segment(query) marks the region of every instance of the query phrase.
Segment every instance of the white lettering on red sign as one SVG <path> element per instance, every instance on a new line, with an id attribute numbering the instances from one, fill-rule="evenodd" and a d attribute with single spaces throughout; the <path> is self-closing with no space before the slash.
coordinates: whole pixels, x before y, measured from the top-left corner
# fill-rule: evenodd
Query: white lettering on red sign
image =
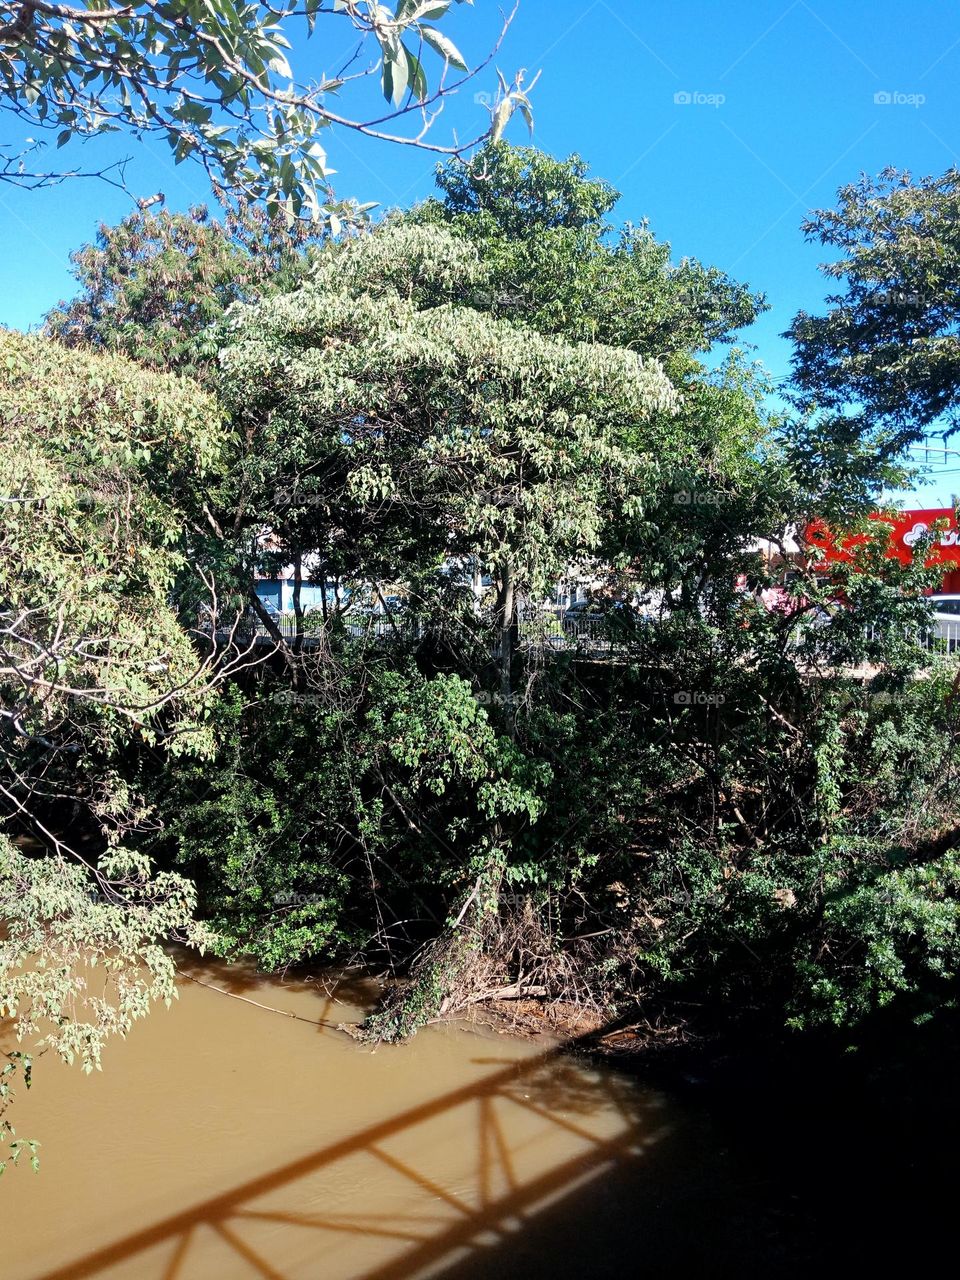
<path id="1" fill-rule="evenodd" d="M 913 547 L 929 530 L 927 523 L 917 522 L 911 530 L 903 535 L 903 541 L 906 546 Z M 960 533 L 956 530 L 948 530 L 941 533 L 936 544 L 943 547 L 957 546 L 960 541 Z"/>

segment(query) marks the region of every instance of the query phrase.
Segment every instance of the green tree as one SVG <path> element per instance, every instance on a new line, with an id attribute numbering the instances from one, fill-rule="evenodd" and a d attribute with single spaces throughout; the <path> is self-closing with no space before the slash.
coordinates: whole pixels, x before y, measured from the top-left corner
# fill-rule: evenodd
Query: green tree
<path id="1" fill-rule="evenodd" d="M 62 302 L 46 316 L 45 331 L 65 344 L 124 354 L 144 366 L 204 376 L 217 355 L 210 331 L 232 302 L 253 300 L 265 291 L 291 289 L 308 269 L 310 246 L 321 241 L 322 230 L 317 225 L 270 215 L 260 206 L 245 204 L 219 222 L 202 205 L 184 213 L 139 211 L 114 227 L 100 226 L 95 243 L 72 253 L 71 262 L 81 291 L 71 302 Z"/>
<path id="2" fill-rule="evenodd" d="M 922 654 L 907 638 L 925 623 L 923 553 L 908 567 L 887 559 L 884 528 L 860 522 L 872 461 L 814 418 L 790 424 L 764 411 L 765 378 L 737 352 L 711 373 L 697 355 L 756 313 L 761 301 L 720 273 L 691 263 L 677 269 L 648 233 L 627 250 L 605 224 L 613 196 L 581 167 L 498 146 L 442 178 L 451 194 L 352 243 L 326 246 L 304 287 L 231 312 L 224 323 L 223 394 L 246 439 L 235 475 L 250 536 L 268 526 L 284 559 L 315 553 L 361 577 L 404 582 L 417 630 L 400 634 L 401 648 L 357 653 L 331 629 L 317 666 L 298 654 L 308 706 L 329 708 L 332 691 L 379 687 L 364 666 L 412 661 L 425 676 L 461 676 L 484 704 L 484 721 L 459 722 L 455 742 L 488 720 L 524 762 L 536 808 L 481 815 L 464 789 L 445 795 L 444 833 L 464 825 L 476 838 L 459 845 L 421 825 L 413 848 L 392 834 L 378 850 L 392 916 L 407 918 L 419 893 L 444 924 L 415 966 L 407 989 L 373 1026 L 392 1037 L 484 990 L 531 990 L 615 1007 L 635 998 L 720 1001 L 764 1017 L 851 1022 L 898 992 L 914 994 L 955 962 L 953 874 L 935 842 L 957 820 L 948 785 L 957 749 L 939 679 L 913 681 Z M 518 645 L 519 605 L 535 603 L 552 577 L 578 566 L 605 580 L 606 627 L 621 653 L 609 676 L 563 654 L 544 659 Z M 783 572 L 765 564 L 759 542 L 789 544 L 833 489 L 837 531 L 874 532 L 828 583 L 814 548 L 799 547 L 780 608 L 766 609 L 758 594 Z M 396 818 L 394 780 L 378 792 L 370 742 L 351 753 L 373 802 Z M 910 763 L 877 789 L 863 784 L 876 762 L 871 740 Z M 424 795 L 407 791 L 397 811 L 415 824 L 430 808 Z M 456 579 L 467 566 L 492 583 L 479 600 Z M 342 853 L 312 844 L 318 867 L 343 866 Z M 878 977 L 883 921 L 897 938 Z M 850 672 L 869 663 L 878 673 L 866 690 Z M 246 927 L 271 930 L 253 903 Z"/>
<path id="3" fill-rule="evenodd" d="M 523 683 L 516 641 L 520 606 L 544 595 L 550 582 L 573 564 L 604 554 L 630 562 L 640 549 L 635 533 L 659 511 L 678 524 L 677 477 L 742 473 L 764 427 L 748 382 L 732 373 L 713 382 L 703 376 L 691 407 L 680 408 L 676 390 L 658 362 L 624 346 L 581 341 L 580 315 L 571 307 L 572 338 L 557 336 L 535 311 L 495 315 L 484 301 L 504 270 L 503 258 L 444 218 L 418 217 L 394 221 L 366 238 L 324 250 L 307 285 L 228 315 L 222 361 L 225 401 L 250 432 L 242 468 L 245 510 L 258 513 L 291 558 L 329 545 L 333 531 L 354 556 L 357 574 L 407 581 L 427 632 L 445 617 L 455 669 L 494 701 L 496 719 L 535 769 L 551 771 L 550 714 L 517 714 Z M 551 840 L 539 841 L 529 825 L 499 814 L 489 823 L 483 860 L 457 862 L 464 884 L 447 909 L 470 929 L 445 932 L 417 984 L 419 1017 L 448 1004 L 451 984 L 463 990 L 463 971 L 483 959 L 483 950 L 461 940 L 484 936 L 509 886 L 541 882 L 567 889 L 595 855 Z M 491 597 L 478 616 L 456 592 L 430 589 L 449 564 L 470 564 L 493 581 Z M 577 243 L 562 237 L 553 241 L 555 272 L 575 281 Z M 560 783 L 540 822 L 561 824 L 569 808 Z M 388 1035 L 413 1025 L 402 1011 L 381 1024 Z M 668 270 L 662 265 L 645 286 L 650 305 Z M 486 665 L 468 641 L 479 632 Z M 603 253 L 600 228 L 592 229 L 597 255 Z M 495 673 L 490 670 L 489 648 L 498 653 Z M 576 305 L 590 307 L 586 290 Z M 615 268 L 630 274 L 631 260 Z"/>
<path id="4" fill-rule="evenodd" d="M 764 299 L 716 268 L 708 268 L 690 258 L 672 264 L 670 245 L 656 239 L 646 224 L 618 228 L 607 219 L 620 195 L 604 181 L 589 178 L 586 164 L 577 155 L 561 162 L 536 150 L 502 142 L 485 147 L 470 160 L 451 162 L 437 171 L 442 195 L 413 210 L 413 220 L 444 225 L 474 245 L 485 268 L 482 285 L 465 282 L 462 300 L 469 305 L 567 339 L 600 342 L 664 360 L 704 351 L 750 323 L 765 306 Z"/>
<path id="5" fill-rule="evenodd" d="M 960 412 L 960 173 L 954 168 L 939 177 L 914 180 L 909 173 L 888 169 L 875 180 L 867 177 L 840 190 L 837 209 L 817 211 L 804 225 L 805 234 L 840 255 L 821 268 L 838 289 L 828 297 L 825 315 L 798 314 L 788 333 L 795 343 L 794 382 L 803 407 L 849 417 L 878 460 L 894 456 L 932 430 L 955 430 Z"/>
<path id="6" fill-rule="evenodd" d="M 172 995 L 173 964 L 156 943 L 172 933 L 202 945 L 207 933 L 193 922 L 194 891 L 179 875 L 153 872 L 144 851 L 133 852 L 128 841 L 148 817 L 145 805 L 122 778 L 121 755 L 133 742 L 157 754 L 210 752 L 213 742 L 207 716 L 225 671 L 196 648 L 177 611 L 179 580 L 196 573 L 189 532 L 201 518 L 203 477 L 217 467 L 226 441 L 220 410 L 187 380 L 150 373 L 120 358 L 69 352 L 48 340 L 0 331 L 0 750 L 0 912 L 5 924 L 0 949 L 0 1013 L 15 1019 L 19 1036 L 93 1069 L 106 1035 L 124 1032 L 150 1001 Z M 8 1103 L 14 1075 L 31 1063 L 17 1050 L 0 1074 L 0 1111 Z M 63 805 L 75 806 L 77 834 L 91 832 L 88 845 L 64 838 Z M 101 999 L 86 970 L 98 963 L 108 977 Z M 12 1139 L 14 1160 L 24 1148 L 0 1120 L 0 1137 Z M 6 830 L 32 838 L 26 850 L 14 847 Z M 215 585 L 209 576 L 199 584 L 205 593 Z"/>
<path id="7" fill-rule="evenodd" d="M 658 463 L 676 394 L 659 365 L 624 349 L 564 341 L 441 299 L 483 271 L 475 250 L 443 229 L 401 224 L 325 252 L 302 290 L 231 312 L 221 362 L 226 403 L 254 427 L 245 446 L 244 476 L 256 486 L 246 507 L 261 516 L 268 510 L 273 533 L 294 556 L 323 546 L 332 510 L 367 576 L 394 576 L 399 566 L 438 569 L 447 558 L 471 559 L 495 579 L 503 664 L 501 694 L 509 696 L 510 652 L 520 598 L 542 592 L 565 564 L 597 547 L 601 511 L 614 502 L 630 510 L 658 483 Z M 291 493 L 298 495 L 291 513 L 277 503 Z"/>
<path id="8" fill-rule="evenodd" d="M 314 959 L 360 957 L 367 965 L 402 965 L 421 939 L 424 924 L 440 929 L 449 900 L 463 895 L 465 881 L 478 873 L 488 856 L 490 823 L 521 816 L 536 821 L 544 769 L 530 762 L 490 720 L 461 675 L 422 672 L 411 654 L 393 652 L 386 662 L 361 645 L 350 646 L 326 662 L 336 681 L 333 695 L 316 684 L 299 693 L 285 680 L 266 677 L 222 700 L 212 721 L 219 748 L 213 761 L 183 760 L 160 777 L 147 757 L 144 784 L 168 819 L 166 850 L 201 886 L 201 904 L 216 932 L 215 948 L 225 955 L 252 954 L 268 970 Z"/>
<path id="9" fill-rule="evenodd" d="M 836 416 L 786 422 L 764 410 L 765 376 L 736 350 L 710 372 L 700 356 L 755 315 L 763 301 L 722 273 L 692 262 L 671 265 L 668 247 L 608 223 L 614 195 L 581 166 L 498 145 L 441 176 L 445 197 L 351 240 L 321 244 L 306 277 L 292 289 L 251 288 L 200 341 L 221 349 L 215 378 L 230 419 L 229 443 L 206 488 L 188 488 L 182 527 L 190 559 L 232 597 L 251 589 L 253 569 L 293 562 L 298 578 L 395 587 L 405 598 L 387 643 L 332 614 L 299 618 L 285 667 L 241 672 L 232 697 L 210 709 L 211 760 L 168 760 L 159 773 L 143 742 L 131 742 L 117 767 L 131 794 L 148 796 L 166 830 L 160 855 L 195 875 L 226 952 L 251 947 L 268 966 L 319 954 L 401 966 L 426 942 L 405 989 L 373 1027 L 390 1037 L 488 991 L 535 992 L 609 1009 L 681 999 L 774 1020 L 852 1022 L 890 998 L 924 999 L 957 964 L 953 846 L 957 741 L 950 683 L 909 639 L 926 624 L 924 547 L 908 567 L 887 557 L 884 527 L 862 519 L 879 474 L 868 438 Z M 532 610 L 556 574 L 588 572 L 617 660 L 600 664 L 563 645 L 525 646 Z M 783 575 L 760 548 L 798 540 L 811 514 L 827 514 L 838 533 L 864 534 L 851 561 L 830 575 L 802 535 L 776 609 L 760 599 Z M 145 309 L 123 339 L 152 351 L 154 322 Z M 89 340 L 113 339 L 117 316 L 90 313 Z"/>
<path id="10" fill-rule="evenodd" d="M 370 136 L 446 152 L 457 149 L 423 139 L 422 115 L 434 110 L 472 74 L 451 38 L 435 26 L 453 0 L 401 0 L 393 7 L 366 0 L 309 0 L 305 3 L 212 4 L 204 0 L 177 0 L 172 4 L 60 3 L 56 0 L 4 0 L 0 5 L 0 107 L 22 121 L 32 138 L 55 137 L 57 146 L 122 129 L 138 137 L 158 135 L 171 149 L 177 162 L 194 156 L 229 197 L 260 198 L 290 214 L 337 220 L 329 186 L 330 169 L 319 136 L 331 124 Z M 300 83 L 286 58 L 294 34 L 311 35 L 318 21 L 324 30 L 331 21 L 344 36 L 355 35 L 359 44 L 341 70 L 312 83 Z M 0 154 L 0 180 L 40 187 L 80 172 L 77 168 L 46 166 L 31 155 L 37 146 L 28 137 L 21 148 Z M 335 111 L 330 98 L 373 71 L 379 72 L 388 109 L 368 119 Z M 518 82 L 500 94 L 504 115 L 527 101 Z M 431 89 L 423 63 L 428 54 L 440 63 L 440 81 Z M 417 130 L 393 135 L 388 124 L 417 119 Z M 123 164 L 99 172 L 122 185 Z M 376 54 L 377 64 L 362 70 L 365 46 Z"/>

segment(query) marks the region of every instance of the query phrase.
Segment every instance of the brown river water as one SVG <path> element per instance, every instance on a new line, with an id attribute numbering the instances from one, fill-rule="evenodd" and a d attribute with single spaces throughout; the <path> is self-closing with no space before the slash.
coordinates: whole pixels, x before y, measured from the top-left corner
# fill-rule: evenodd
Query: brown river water
<path id="1" fill-rule="evenodd" d="M 46 1056 L 38 1063 L 31 1093 L 20 1090 L 11 1115 L 20 1136 L 42 1141 L 40 1173 L 21 1166 L 0 1180 L 0 1275 L 21 1280 L 401 1280 L 428 1275 L 454 1278 L 744 1274 L 744 1239 L 757 1241 L 766 1264 L 754 1274 L 781 1274 L 776 1216 L 757 1208 L 755 1188 L 703 1118 L 624 1074 L 560 1052 L 547 1041 L 520 1039 L 479 1027 L 428 1027 L 406 1045 L 369 1050 L 334 1026 L 361 1018 L 367 991 L 343 984 L 333 997 L 317 981 L 259 978 L 241 967 L 197 964 L 189 973 L 235 994 L 300 1016 L 286 1018 L 182 977 L 179 1001 L 160 1009 L 105 1051 L 103 1072 L 89 1077 Z"/>

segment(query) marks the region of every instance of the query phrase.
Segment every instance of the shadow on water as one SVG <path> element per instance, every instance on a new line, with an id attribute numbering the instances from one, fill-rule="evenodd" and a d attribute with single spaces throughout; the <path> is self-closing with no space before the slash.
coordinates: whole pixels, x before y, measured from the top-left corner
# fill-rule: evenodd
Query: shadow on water
<path id="1" fill-rule="evenodd" d="M 922 1152 L 915 1133 L 937 1127 L 955 1150 L 956 1108 L 950 1111 L 960 1029 L 928 1027 L 909 1037 L 897 1027 L 902 1063 L 848 1071 L 821 1052 L 773 1054 L 765 1065 L 756 1050 L 726 1061 L 680 1101 L 566 1049 L 516 1061 L 498 1039 L 447 1028 L 427 1043 L 444 1052 L 416 1058 L 420 1042 L 390 1051 L 390 1066 L 362 1075 L 371 1059 L 345 1038 L 309 1042 L 308 1057 L 330 1052 L 313 1086 L 330 1089 L 317 1103 L 336 1112 L 337 1086 L 371 1102 L 350 1131 L 252 1176 L 233 1176 L 240 1164 L 223 1163 L 215 1191 L 167 1214 L 155 1207 L 110 1235 L 93 1233 L 40 1273 L 18 1264 L 17 1275 L 42 1280 L 409 1280 L 428 1275 L 450 1280 L 527 1280 L 634 1276 L 772 1277 L 854 1275 L 868 1264 L 881 1275 L 906 1241 L 916 1265 L 936 1226 L 929 1213 L 939 1174 L 932 1162 L 919 1194 L 908 1189 L 925 1170 L 896 1168 L 905 1151 Z M 324 978 L 298 976 L 268 984 L 254 970 L 190 958 L 181 971 L 230 994 L 281 1007 L 285 993 L 317 993 Z M 446 1049 L 455 1050 L 461 1087 L 424 1084 L 414 1101 L 369 1121 L 394 1070 L 413 1074 L 447 1062 Z M 305 1006 L 339 1022 L 346 1000 L 356 1011 L 368 1007 L 373 990 L 364 980 L 350 977 Z M 347 1074 L 336 1084 L 337 1063 Z"/>
<path id="2" fill-rule="evenodd" d="M 293 969 L 270 980 L 270 1006 L 283 1012 L 283 996 L 309 994 L 318 998 L 321 1002 L 314 1019 L 321 1034 L 343 1022 L 358 1021 L 375 1007 L 380 994 L 380 987 L 375 980 L 364 975 L 341 971 L 321 971 L 315 974 Z M 265 978 L 252 959 L 233 960 L 228 964 L 219 959 L 203 957 L 186 948 L 176 947 L 172 951 L 180 977 L 194 981 L 218 991 L 263 1005 L 254 998 L 263 993 Z"/>
<path id="3" fill-rule="evenodd" d="M 640 1090 L 633 1080 L 555 1051 L 522 1062 L 479 1056 L 472 1062 L 491 1068 L 484 1079 L 427 1101 L 248 1180 L 82 1255 L 34 1280 L 78 1280 L 102 1276 L 116 1266 L 141 1280 L 231 1280 L 246 1275 L 275 1280 L 332 1275 L 323 1261 L 332 1241 L 363 1237 L 383 1242 L 375 1263 L 335 1274 L 371 1280 L 401 1280 L 427 1274 L 465 1280 L 509 1276 L 540 1277 L 650 1275 L 798 1274 L 809 1266 L 793 1223 L 762 1207 L 762 1200 L 700 1124 L 675 1118 L 660 1095 Z M 447 1179 L 430 1171 L 431 1125 L 454 1123 L 460 1148 L 473 1147 L 463 1175 Z M 345 1175 L 357 1188 L 356 1202 L 331 1204 L 309 1184 L 323 1171 L 336 1171 L 359 1158 L 370 1163 Z M 270 1246 L 270 1230 L 310 1232 L 309 1262 L 288 1266 Z M 361 1170 L 377 1167 L 382 1192 L 367 1196 Z M 550 1140 L 556 1144 L 556 1158 L 530 1160 L 530 1153 Z M 398 1185 L 395 1195 L 382 1195 L 384 1173 Z M 217 1264 L 209 1266 L 211 1237 L 215 1237 Z M 204 1246 L 202 1270 L 194 1250 Z"/>

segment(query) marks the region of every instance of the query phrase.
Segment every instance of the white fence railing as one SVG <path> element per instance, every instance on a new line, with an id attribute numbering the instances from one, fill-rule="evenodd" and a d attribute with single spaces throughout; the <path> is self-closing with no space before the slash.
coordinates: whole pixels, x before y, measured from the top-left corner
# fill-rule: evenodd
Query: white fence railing
<path id="1" fill-rule="evenodd" d="M 300 635 L 307 648 L 315 645 L 326 628 L 330 627 L 357 639 L 384 641 L 399 639 L 417 640 L 430 633 L 458 633 L 464 639 L 470 625 L 444 620 L 438 627 L 400 611 L 390 617 L 383 614 L 344 613 L 325 620 L 318 614 L 309 614 L 304 618 L 302 631 L 298 632 L 296 618 L 290 614 L 271 616 L 270 626 L 252 614 L 245 615 L 233 631 L 224 624 L 217 625 L 217 634 L 221 639 L 233 634 L 237 640 L 275 640 L 277 632 L 284 641 L 293 641 Z M 517 622 L 520 647 L 553 650 L 577 649 L 604 652 L 626 646 L 628 618 L 612 616 L 568 616 L 564 610 L 540 610 L 536 615 L 523 617 Z M 490 634 L 494 649 L 499 645 L 499 633 L 492 628 Z M 210 624 L 201 620 L 198 628 L 209 632 Z"/>
<path id="2" fill-rule="evenodd" d="M 520 619 L 518 626 L 520 648 L 559 652 L 576 651 L 600 656 L 629 649 L 631 635 L 647 624 L 643 618 L 628 614 L 609 613 L 605 615 L 569 616 L 562 610 L 545 610 Z M 446 622 L 437 627 L 399 612 L 391 618 L 384 615 L 342 614 L 332 623 L 325 623 L 316 615 L 307 615 L 302 636 L 307 648 L 318 643 L 326 625 L 334 625 L 353 638 L 387 642 L 398 639 L 415 641 L 429 634 L 459 634 L 462 640 L 468 634 L 462 624 Z M 929 654 L 960 654 L 960 617 L 953 619 L 933 619 L 928 628 L 905 630 L 904 637 Z M 273 631 L 257 618 L 247 615 L 233 633 L 236 640 L 275 639 Z M 284 640 L 291 641 L 297 637 L 296 619 L 291 615 L 281 615 L 270 620 Z M 879 629 L 867 628 L 867 640 L 879 640 L 883 636 Z M 494 630 L 489 633 L 494 653 L 499 649 L 499 633 Z M 218 627 L 218 638 L 228 635 L 226 628 Z M 201 624 L 201 629 L 209 631 L 209 625 Z"/>
<path id="3" fill-rule="evenodd" d="M 932 651 L 941 649 L 946 652 L 953 653 L 960 649 L 960 618 L 948 621 L 944 620 L 936 620 L 930 633 L 923 637 L 920 642 L 924 648 Z"/>
<path id="4" fill-rule="evenodd" d="M 949 654 L 960 653 L 960 617 L 951 620 L 933 619 L 929 627 L 918 629 L 910 628 L 904 630 L 904 638 L 926 652 L 933 654 Z M 869 640 L 881 639 L 883 634 L 878 628 L 868 628 L 866 633 Z"/>

